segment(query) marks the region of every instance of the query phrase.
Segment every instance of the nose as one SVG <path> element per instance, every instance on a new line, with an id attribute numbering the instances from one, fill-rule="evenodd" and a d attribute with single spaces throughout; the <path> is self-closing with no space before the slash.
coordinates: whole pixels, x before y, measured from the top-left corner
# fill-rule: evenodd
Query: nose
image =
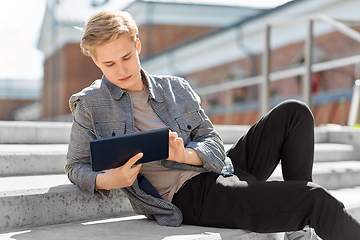
<path id="1" fill-rule="evenodd" d="M 118 74 L 120 75 L 124 75 L 127 71 L 127 69 L 125 65 L 123 64 L 119 64 L 118 70 Z"/>

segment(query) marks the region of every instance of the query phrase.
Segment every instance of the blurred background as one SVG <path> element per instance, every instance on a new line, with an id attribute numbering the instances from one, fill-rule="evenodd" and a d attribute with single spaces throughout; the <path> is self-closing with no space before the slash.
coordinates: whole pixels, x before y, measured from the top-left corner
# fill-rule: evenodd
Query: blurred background
<path id="1" fill-rule="evenodd" d="M 360 79 L 360 0 L 168 0 L 5 0 L 0 0 L 0 120 L 72 121 L 67 99 L 73 94 L 88 86 L 95 80 L 101 77 L 101 72 L 88 57 L 82 55 L 79 46 L 82 34 L 75 26 L 82 27 L 87 19 L 94 13 L 104 9 L 124 10 L 132 14 L 139 27 L 142 48 L 141 57 L 142 67 L 152 74 L 170 74 L 184 77 L 201 97 L 202 105 L 214 124 L 234 124 L 250 125 L 256 122 L 262 114 L 282 100 L 293 98 L 305 101 L 313 111 L 316 125 L 331 123 L 345 125 L 348 120 L 355 79 Z"/>

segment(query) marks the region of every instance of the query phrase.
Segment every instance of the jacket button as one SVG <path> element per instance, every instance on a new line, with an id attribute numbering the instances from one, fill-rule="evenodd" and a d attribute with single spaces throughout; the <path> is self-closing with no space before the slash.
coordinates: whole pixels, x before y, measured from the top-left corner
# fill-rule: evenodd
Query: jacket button
<path id="1" fill-rule="evenodd" d="M 188 127 L 189 131 L 192 127 L 189 125 L 187 125 L 187 129 Z"/>

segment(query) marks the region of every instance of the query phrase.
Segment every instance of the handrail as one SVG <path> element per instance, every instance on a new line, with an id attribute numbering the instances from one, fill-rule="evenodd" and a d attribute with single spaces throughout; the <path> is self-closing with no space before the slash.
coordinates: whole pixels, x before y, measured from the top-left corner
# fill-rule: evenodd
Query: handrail
<path id="1" fill-rule="evenodd" d="M 352 29 L 346 25 L 327 16 L 323 14 L 319 14 L 318 19 L 319 19 L 332 25 L 335 27 L 342 33 L 359 42 L 360 42 L 360 33 Z"/>
<path id="2" fill-rule="evenodd" d="M 351 103 L 350 108 L 348 121 L 347 125 L 351 127 L 352 127 L 356 124 L 358 117 L 359 110 L 360 104 L 360 80 L 356 80 L 354 86 L 353 94 Z"/>
<path id="3" fill-rule="evenodd" d="M 262 88 L 261 93 L 261 115 L 264 115 L 269 109 L 269 100 L 270 96 L 269 89 L 269 82 L 296 76 L 305 76 L 304 81 L 304 92 L 303 94 L 304 102 L 310 106 L 312 105 L 311 101 L 312 97 L 311 88 L 311 76 L 313 72 L 317 72 L 354 64 L 360 63 L 360 55 L 353 56 L 314 64 L 312 62 L 312 54 L 313 48 L 312 43 L 314 38 L 313 33 L 313 27 L 314 21 L 320 20 L 330 24 L 342 33 L 355 40 L 360 42 L 360 33 L 352 29 L 339 21 L 355 23 L 355 22 L 360 23 L 360 21 L 336 20 L 329 17 L 323 14 L 318 14 L 288 21 L 275 21 L 266 25 L 265 30 L 265 35 L 263 61 L 263 74 L 258 76 L 251 77 L 213 85 L 202 87 L 194 90 L 201 96 L 248 86 L 261 84 Z M 300 21 L 308 21 L 308 31 L 306 41 L 305 62 L 304 66 L 271 73 L 269 70 L 270 62 L 270 36 L 271 26 L 278 26 L 296 23 Z"/>
<path id="4" fill-rule="evenodd" d="M 263 78 L 262 74 L 257 76 L 241 79 L 233 80 L 233 81 L 216 84 L 203 87 L 195 89 L 196 93 L 201 96 L 234 89 L 244 87 L 260 84 Z M 332 69 L 360 63 L 360 55 L 354 55 L 354 56 L 318 63 L 312 64 L 312 72 L 319 72 Z M 270 78 L 270 81 L 276 81 L 287 78 L 304 75 L 305 71 L 305 66 L 300 66 L 302 67 L 297 67 L 279 71 L 273 72 L 269 74 Z"/>

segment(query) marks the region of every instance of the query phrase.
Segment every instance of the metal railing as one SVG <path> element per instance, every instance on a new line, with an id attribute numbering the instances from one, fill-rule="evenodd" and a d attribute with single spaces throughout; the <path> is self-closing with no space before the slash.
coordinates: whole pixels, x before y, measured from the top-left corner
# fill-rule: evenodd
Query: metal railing
<path id="1" fill-rule="evenodd" d="M 311 89 L 312 77 L 312 73 L 328 70 L 356 64 L 358 71 L 360 64 L 360 55 L 357 55 L 319 63 L 312 63 L 314 34 L 313 31 L 315 21 L 323 21 L 333 26 L 340 32 L 359 42 L 360 42 L 360 33 L 356 31 L 344 24 L 359 24 L 360 20 L 355 21 L 351 20 L 336 20 L 322 14 L 318 14 L 311 16 L 305 17 L 289 21 L 275 22 L 265 25 L 265 32 L 262 75 L 221 83 L 195 89 L 196 92 L 201 96 L 206 98 L 206 95 L 255 85 L 261 85 L 260 114 L 262 115 L 266 114 L 270 108 L 270 82 L 292 77 L 300 76 L 304 76 L 303 85 L 303 101 L 310 107 L 312 107 L 312 93 Z M 304 66 L 289 69 L 275 72 L 270 72 L 270 56 L 271 52 L 270 43 L 271 29 L 275 26 L 283 26 L 303 22 L 307 22 L 307 34 L 305 42 Z"/>
<path id="2" fill-rule="evenodd" d="M 349 116 L 347 125 L 352 127 L 357 123 L 359 111 L 360 105 L 360 80 L 356 80 L 354 86 L 352 99 L 350 107 Z"/>

